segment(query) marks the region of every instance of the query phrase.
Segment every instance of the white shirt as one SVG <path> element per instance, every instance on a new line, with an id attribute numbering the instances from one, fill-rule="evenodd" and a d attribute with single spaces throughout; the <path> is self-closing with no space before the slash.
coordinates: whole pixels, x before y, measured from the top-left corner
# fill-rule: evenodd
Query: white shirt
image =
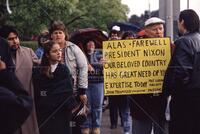
<path id="1" fill-rule="evenodd" d="M 58 65 L 58 63 L 54 64 L 52 64 L 51 67 L 51 73 L 53 73 L 56 69 Z"/>

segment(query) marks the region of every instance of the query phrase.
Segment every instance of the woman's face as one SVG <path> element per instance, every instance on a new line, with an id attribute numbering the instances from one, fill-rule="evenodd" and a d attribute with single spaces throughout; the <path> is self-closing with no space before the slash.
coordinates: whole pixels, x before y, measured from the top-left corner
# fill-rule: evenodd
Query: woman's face
<path id="1" fill-rule="evenodd" d="M 54 44 L 50 51 L 48 56 L 51 63 L 56 63 L 60 61 L 61 61 L 62 51 L 62 49 L 61 49 L 59 44 Z"/>
<path id="2" fill-rule="evenodd" d="M 60 44 L 66 43 L 65 42 L 65 33 L 61 30 L 55 30 L 51 35 L 52 40 L 58 42 Z"/>

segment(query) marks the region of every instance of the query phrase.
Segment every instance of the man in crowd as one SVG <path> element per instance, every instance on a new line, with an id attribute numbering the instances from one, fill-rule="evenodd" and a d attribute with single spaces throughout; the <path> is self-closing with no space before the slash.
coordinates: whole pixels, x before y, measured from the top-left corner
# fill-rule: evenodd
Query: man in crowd
<path id="1" fill-rule="evenodd" d="M 109 103 L 110 117 L 110 121 L 111 125 L 110 128 L 112 129 L 116 129 L 118 124 L 118 112 L 121 119 L 121 125 L 123 128 L 124 134 L 129 134 L 130 132 L 131 127 L 129 115 L 130 115 L 129 104 L 128 97 L 125 95 L 115 95 L 113 96 L 109 96 Z M 121 38 L 121 34 L 120 27 L 118 26 L 113 26 L 112 29 L 109 34 L 109 40 L 120 40 Z"/>
<path id="2" fill-rule="evenodd" d="M 8 25 L 4 25 L 0 30 L 0 36 L 7 40 L 10 52 L 10 55 L 12 59 L 13 65 L 13 71 L 14 71 L 16 76 L 22 84 L 25 90 L 34 98 L 34 92 L 32 82 L 32 72 L 33 64 L 38 62 L 38 58 L 37 57 L 31 48 L 21 46 L 20 40 L 18 34 L 18 33 L 15 27 Z M 20 134 L 38 134 L 38 128 L 36 116 L 35 108 L 34 106 L 32 112 L 28 118 L 21 127 L 22 128 L 18 130 Z"/>
<path id="3" fill-rule="evenodd" d="M 3 38 L 0 37 L 0 133 L 5 134 L 13 134 L 23 123 L 27 118 L 31 111 L 32 107 L 32 100 L 30 96 L 28 94 L 23 88 L 21 84 L 18 80 L 15 75 L 12 71 L 12 61 L 9 52 L 8 46 Z"/>
<path id="4" fill-rule="evenodd" d="M 178 29 L 181 37 L 175 41 L 175 49 L 171 59 L 170 63 L 166 72 L 163 87 L 164 94 L 166 97 L 171 94 L 170 113 L 169 134 L 199 134 L 200 132 L 200 91 L 200 50 L 200 33 L 199 35 L 200 22 L 199 17 L 196 12 L 190 9 L 180 12 L 178 23 Z"/>
<path id="5" fill-rule="evenodd" d="M 157 94 L 142 94 L 132 95 L 130 99 L 130 108 L 132 119 L 132 134 L 151 134 L 152 128 L 155 134 L 165 134 L 167 133 L 165 129 L 166 122 L 165 117 L 164 110 L 165 112 L 165 103 L 161 100 L 163 100 L 161 94 L 155 93 Z M 165 23 L 162 19 L 155 17 L 153 17 L 145 21 L 145 26 L 144 28 L 145 34 L 142 38 L 155 38 L 164 37 L 164 23 Z"/>
<path id="6" fill-rule="evenodd" d="M 100 130 L 102 118 L 102 106 L 104 94 L 103 83 L 103 72 L 102 57 L 102 53 L 96 49 L 96 41 L 91 39 L 87 41 L 84 48 L 85 48 L 86 56 L 88 60 L 88 88 L 86 91 L 86 92 L 88 99 L 88 107 L 90 111 L 90 113 L 88 116 L 87 121 L 86 121 L 81 125 L 82 129 L 82 134 L 89 134 L 91 130 L 92 134 L 100 134 Z"/>

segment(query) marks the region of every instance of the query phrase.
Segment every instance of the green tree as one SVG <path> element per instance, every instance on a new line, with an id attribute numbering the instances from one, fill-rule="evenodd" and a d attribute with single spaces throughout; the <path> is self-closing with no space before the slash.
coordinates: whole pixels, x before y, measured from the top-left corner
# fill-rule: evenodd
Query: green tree
<path id="1" fill-rule="evenodd" d="M 157 10 L 150 12 L 146 10 L 145 12 L 144 10 L 144 15 L 143 13 L 140 17 L 136 15 L 132 15 L 129 20 L 129 22 L 134 24 L 142 28 L 143 26 L 144 28 L 144 23 L 148 18 L 153 17 L 158 17 L 159 15 L 159 14 L 158 10 Z"/>
<path id="2" fill-rule="evenodd" d="M 100 28 L 106 30 L 107 26 L 107 24 L 112 22 L 113 21 L 126 21 L 127 19 L 127 18 L 126 14 L 129 10 L 127 6 L 121 4 L 121 0 L 103 0 L 99 1 L 93 0 L 83 0 L 85 1 L 80 1 L 80 2 L 77 6 L 78 9 L 81 9 L 78 11 L 81 11 L 84 15 L 85 13 L 84 19 L 80 22 L 84 22 L 82 23 L 81 23 L 79 28 L 90 27 L 95 27 Z M 86 5 L 87 3 L 88 5 L 88 6 Z M 83 12 L 84 10 L 84 14 Z"/>
<path id="3" fill-rule="evenodd" d="M 127 17 L 126 14 L 130 11 L 126 5 L 121 4 L 121 0 L 102 0 L 98 1 L 94 0 L 9 0 L 11 11 L 12 9 L 12 14 L 6 14 L 5 16 L 7 24 L 12 24 L 16 26 L 22 35 L 28 35 L 26 36 L 34 35 L 40 33 L 40 31 L 46 27 L 48 27 L 51 21 L 59 19 L 63 21 L 67 26 L 70 32 L 80 28 L 93 27 L 100 28 L 106 30 L 108 24 L 114 21 L 127 21 Z M 6 0 L 2 0 L 4 1 L 2 3 L 6 3 Z"/>

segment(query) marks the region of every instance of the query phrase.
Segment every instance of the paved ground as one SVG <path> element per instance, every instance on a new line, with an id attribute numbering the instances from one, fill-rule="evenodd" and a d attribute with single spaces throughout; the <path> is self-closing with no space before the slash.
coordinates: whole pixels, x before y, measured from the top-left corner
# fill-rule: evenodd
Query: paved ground
<path id="1" fill-rule="evenodd" d="M 110 123 L 109 114 L 109 110 L 108 109 L 104 112 L 103 113 L 102 118 L 103 116 L 102 121 L 101 134 L 123 134 L 123 129 L 120 125 L 120 121 L 118 121 L 118 124 L 117 129 L 110 129 Z M 120 118 L 117 119 L 120 120 Z"/>
<path id="2" fill-rule="evenodd" d="M 103 113 L 102 118 L 103 116 L 102 120 L 101 133 L 102 134 L 124 134 L 123 131 L 123 129 L 120 125 L 120 120 L 119 122 L 120 117 L 118 117 L 118 124 L 117 129 L 110 129 L 110 123 L 109 114 L 109 110 L 108 109 L 104 112 Z M 150 133 L 153 134 L 153 131 Z M 131 131 L 130 134 L 132 134 Z"/>
<path id="3" fill-rule="evenodd" d="M 103 112 L 102 119 L 101 134 L 124 134 L 123 131 L 123 129 L 120 125 L 120 121 L 118 121 L 118 125 L 116 129 L 110 129 L 110 124 L 109 111 L 107 108 L 105 112 Z M 73 128 L 73 133 L 75 134 L 79 134 L 81 133 L 79 128 L 75 128 L 77 127 Z M 118 117 L 118 120 L 120 120 L 120 117 Z"/>

